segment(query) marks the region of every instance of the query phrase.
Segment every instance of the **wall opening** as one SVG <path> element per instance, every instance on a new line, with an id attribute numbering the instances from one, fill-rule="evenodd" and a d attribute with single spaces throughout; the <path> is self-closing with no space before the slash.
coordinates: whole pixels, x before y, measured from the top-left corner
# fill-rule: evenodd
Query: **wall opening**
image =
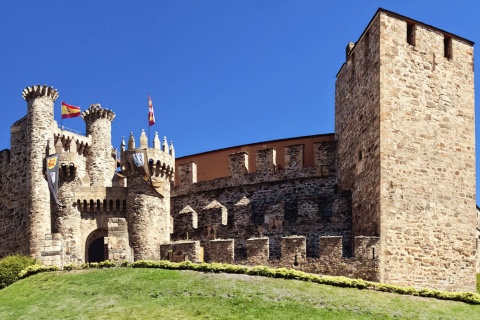
<path id="1" fill-rule="evenodd" d="M 452 38 L 449 36 L 445 35 L 444 38 L 444 57 L 450 60 L 453 58 L 452 51 Z"/>
<path id="2" fill-rule="evenodd" d="M 107 260 L 108 260 L 108 248 L 106 244 L 104 244 L 105 240 L 105 237 L 101 237 L 96 239 L 90 244 L 90 245 L 88 249 L 88 262 L 101 262 Z"/>
<path id="3" fill-rule="evenodd" d="M 358 151 L 358 161 L 362 161 L 364 157 L 363 152 L 363 150 L 361 149 L 359 150 Z"/>
<path id="4" fill-rule="evenodd" d="M 105 237 L 108 237 L 108 231 L 105 229 L 97 229 L 90 233 L 85 242 L 85 262 L 99 262 L 103 261 L 108 260 L 108 246 L 105 242 Z"/>
<path id="5" fill-rule="evenodd" d="M 415 46 L 415 25 L 416 24 L 407 22 L 407 30 L 406 39 L 408 44 L 414 46 Z"/>
<path id="6" fill-rule="evenodd" d="M 364 35 L 364 59 L 367 60 L 368 58 L 369 53 L 370 49 L 370 40 L 369 31 L 367 31 Z M 367 66 L 367 64 L 364 65 Z"/>

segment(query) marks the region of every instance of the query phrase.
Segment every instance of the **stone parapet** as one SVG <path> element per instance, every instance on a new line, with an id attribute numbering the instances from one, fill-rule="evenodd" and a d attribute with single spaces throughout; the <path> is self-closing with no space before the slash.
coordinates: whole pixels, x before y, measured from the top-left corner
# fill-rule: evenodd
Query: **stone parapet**
<path id="1" fill-rule="evenodd" d="M 264 265 L 268 262 L 269 256 L 269 238 L 253 238 L 247 239 L 246 243 L 247 253 L 247 263 L 251 265 Z"/>
<path id="2" fill-rule="evenodd" d="M 127 188 L 121 187 L 111 187 L 107 188 L 101 187 L 83 187 L 75 191 L 76 206 L 80 212 L 125 212 L 126 210 Z"/>
<path id="3" fill-rule="evenodd" d="M 274 148 L 269 148 L 265 149 L 257 150 L 256 155 L 256 172 L 268 173 L 273 172 L 277 169 L 276 166 L 276 149 Z"/>
<path id="4" fill-rule="evenodd" d="M 213 262 L 226 263 L 230 263 L 230 264 L 234 262 L 234 239 L 216 239 L 209 241 L 209 253 L 210 261 Z"/>
<path id="5" fill-rule="evenodd" d="M 300 171 L 289 171 L 285 170 L 277 171 L 269 175 L 255 172 L 244 175 L 242 179 L 233 179 L 230 176 L 206 181 L 200 181 L 191 185 L 177 185 L 172 191 L 172 196 L 187 195 L 185 194 L 207 191 L 211 190 L 254 185 L 262 183 L 288 181 L 286 180 L 307 179 L 312 179 L 321 178 L 327 181 L 335 179 L 335 170 L 333 166 L 324 168 L 323 174 L 319 174 L 317 168 L 305 168 Z"/>
<path id="6" fill-rule="evenodd" d="M 110 120 L 108 121 L 113 121 L 115 117 L 115 113 L 111 110 L 103 108 L 102 108 L 100 104 L 91 104 L 89 108 L 81 113 L 81 115 L 85 122 L 95 121 L 96 120 L 102 118 Z"/>
<path id="7" fill-rule="evenodd" d="M 40 86 L 42 85 L 32 85 L 32 86 L 25 88 L 22 93 L 22 98 L 23 96 L 24 100 L 28 102 L 33 99 L 40 97 L 49 97 L 51 98 L 53 102 L 58 98 L 59 94 L 57 90 L 52 87 L 48 87 L 47 85 Z"/>
<path id="8" fill-rule="evenodd" d="M 140 174 L 139 168 L 135 164 L 133 158 L 134 154 L 143 153 L 145 158 L 145 165 L 148 169 L 150 174 L 156 177 L 160 177 L 169 180 L 173 179 L 174 172 L 175 168 L 175 159 L 169 153 L 159 149 L 149 148 L 145 149 L 129 149 L 121 153 L 121 163 L 125 173 L 128 178 L 129 175 Z"/>
<path id="9" fill-rule="evenodd" d="M 356 236 L 354 239 L 354 253 L 355 257 L 365 259 L 379 259 L 380 252 L 379 248 L 380 244 L 380 238 L 376 237 Z"/>
<path id="10" fill-rule="evenodd" d="M 178 168 L 176 176 L 176 181 L 181 185 L 190 185 L 197 182 L 197 163 L 195 162 L 188 162 L 190 163 L 186 163 L 178 165 Z"/>
<path id="11" fill-rule="evenodd" d="M 285 164 L 286 168 L 284 169 L 291 171 L 296 171 L 300 170 L 304 168 L 304 149 L 305 145 L 303 144 L 297 144 L 299 145 L 295 145 L 285 146 Z"/>
<path id="12" fill-rule="evenodd" d="M 92 136 L 84 136 L 61 128 L 57 128 L 54 134 L 54 138 L 55 148 L 60 147 L 55 151 L 58 153 L 77 154 L 82 156 L 86 156 L 92 144 Z"/>
<path id="13" fill-rule="evenodd" d="M 343 254 L 343 237 L 341 236 L 321 236 L 320 239 L 320 243 L 319 247 L 320 251 L 320 257 L 341 257 Z"/>
<path id="14" fill-rule="evenodd" d="M 246 152 L 237 152 L 239 153 L 234 153 L 229 155 L 229 164 L 230 174 L 233 180 L 242 180 L 245 175 L 248 174 L 248 153 Z"/>
<path id="15" fill-rule="evenodd" d="M 168 260 L 174 262 L 190 261 L 195 262 L 203 262 L 203 249 L 200 245 L 200 241 L 177 241 L 179 242 L 174 242 L 160 245 L 160 260 Z"/>
<path id="16" fill-rule="evenodd" d="M 281 238 L 281 256 L 280 263 L 286 266 L 297 267 L 304 264 L 306 256 L 306 238 L 303 236 L 289 236 Z"/>
<path id="17" fill-rule="evenodd" d="M 194 192 L 206 191 L 211 189 L 233 187 L 244 185 L 250 185 L 265 182 L 272 182 L 290 179 L 313 177 L 323 177 L 328 178 L 336 176 L 335 162 L 336 141 L 323 142 L 315 143 L 315 163 L 314 167 L 303 167 L 303 149 L 303 145 L 297 145 L 285 147 L 285 157 L 297 164 L 287 170 L 276 165 L 276 151 L 272 148 L 258 150 L 256 155 L 257 171 L 248 173 L 249 154 L 245 152 L 234 153 L 229 156 L 230 176 L 206 181 L 197 182 L 196 167 L 194 163 L 179 164 L 178 182 L 173 191 L 173 195 L 179 195 Z"/>

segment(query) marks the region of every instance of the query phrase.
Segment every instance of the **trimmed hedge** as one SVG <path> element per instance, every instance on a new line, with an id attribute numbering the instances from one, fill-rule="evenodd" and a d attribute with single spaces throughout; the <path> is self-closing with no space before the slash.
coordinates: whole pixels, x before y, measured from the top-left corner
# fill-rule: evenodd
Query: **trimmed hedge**
<path id="1" fill-rule="evenodd" d="M 38 273 L 47 272 L 59 271 L 60 269 L 59 267 L 55 266 L 46 266 L 38 264 L 33 265 L 29 266 L 28 267 L 22 270 L 19 274 L 19 278 L 22 279 Z"/>
<path id="2" fill-rule="evenodd" d="M 19 273 L 24 269 L 29 266 L 38 263 L 35 259 L 24 255 L 16 254 L 18 255 L 13 255 L 5 257 L 0 260 L 0 289 L 4 288 L 10 285 L 19 279 Z"/>

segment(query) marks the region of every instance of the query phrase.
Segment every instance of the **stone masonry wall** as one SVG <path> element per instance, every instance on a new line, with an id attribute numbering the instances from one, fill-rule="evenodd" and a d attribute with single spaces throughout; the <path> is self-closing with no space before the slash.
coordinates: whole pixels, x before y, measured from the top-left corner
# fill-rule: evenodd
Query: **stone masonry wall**
<path id="1" fill-rule="evenodd" d="M 87 168 L 90 178 L 91 185 L 110 187 L 112 184 L 112 180 L 116 166 L 115 160 L 112 156 L 112 152 L 113 148 L 111 144 L 111 123 L 115 117 L 115 113 L 110 110 L 102 108 L 99 104 L 92 105 L 81 114 L 86 123 L 86 131 L 87 135 L 92 137 L 92 145 L 87 156 Z"/>
<path id="2" fill-rule="evenodd" d="M 210 262 L 209 241 L 216 239 L 234 239 L 235 250 L 234 255 L 236 260 L 246 259 L 247 239 L 254 237 L 269 237 L 270 258 L 281 258 L 281 238 L 293 234 L 306 236 L 306 254 L 310 257 L 319 256 L 319 236 L 342 236 L 345 240 L 345 256 L 351 253 L 350 240 L 351 221 L 350 204 L 350 194 L 337 191 L 335 184 L 335 142 L 324 142 L 316 144 L 316 167 L 304 168 L 297 146 L 290 148 L 295 151 L 294 163 L 299 166 L 296 171 L 293 167 L 288 170 L 272 170 L 273 160 L 268 158 L 266 154 L 273 156 L 274 152 L 259 152 L 265 164 L 259 162 L 255 173 L 247 173 L 243 164 L 249 161 L 245 153 L 231 155 L 235 160 L 230 162 L 232 170 L 238 170 L 229 177 L 195 183 L 183 184 L 173 190 L 171 214 L 174 220 L 172 242 L 187 239 L 198 240 L 205 249 L 205 259 Z"/>
<path id="3" fill-rule="evenodd" d="M 27 118 L 25 117 L 15 123 L 11 128 L 11 150 L 5 150 L 1 152 L 2 156 L 2 172 L 0 172 L 0 257 L 17 252 L 25 254 L 29 254 L 29 246 L 27 237 L 25 236 L 27 232 L 28 206 L 27 183 L 27 170 L 26 166 L 27 160 Z"/>
<path id="4" fill-rule="evenodd" d="M 421 24 L 409 22 L 402 18 L 388 13 L 381 13 L 380 76 L 380 96 L 381 112 L 380 141 L 381 181 L 380 187 L 382 220 L 381 233 L 383 258 L 381 262 L 382 282 L 450 290 L 475 291 L 476 224 L 475 175 L 473 50 L 472 43 Z M 413 34 L 407 43 L 407 33 L 410 29 Z"/>
<path id="5" fill-rule="evenodd" d="M 50 193 L 47 181 L 44 174 L 45 170 L 45 157 L 55 152 L 54 145 L 54 131 L 56 127 L 53 116 L 54 102 L 58 96 L 58 92 L 54 89 L 50 87 L 37 85 L 26 88 L 23 92 L 23 96 L 27 104 L 27 119 L 28 123 L 27 136 L 27 160 L 26 164 L 27 174 L 28 219 L 27 224 L 28 231 L 27 236 L 29 243 L 30 254 L 36 258 L 40 258 L 43 243 L 46 234 L 51 234 L 51 212 Z"/>
<path id="6" fill-rule="evenodd" d="M 197 262 L 203 262 L 203 248 L 200 247 L 200 241 L 190 241 L 186 240 L 173 243 L 163 244 L 160 245 L 160 259 L 164 260 L 168 260 L 174 262 L 190 261 Z"/>
<path id="7" fill-rule="evenodd" d="M 378 236 L 380 232 L 380 146 L 379 142 L 380 126 L 380 107 L 379 103 L 380 75 L 379 45 L 380 33 L 380 18 L 376 16 L 353 48 L 348 49 L 345 63 L 337 75 L 335 100 L 335 128 L 338 145 L 337 159 L 338 181 L 340 190 L 352 190 L 352 207 L 353 235 Z"/>

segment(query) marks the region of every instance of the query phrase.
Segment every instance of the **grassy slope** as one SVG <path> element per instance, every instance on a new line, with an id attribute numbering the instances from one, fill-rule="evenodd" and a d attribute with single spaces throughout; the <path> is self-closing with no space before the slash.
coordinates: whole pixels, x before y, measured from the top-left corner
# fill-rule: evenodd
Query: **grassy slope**
<path id="1" fill-rule="evenodd" d="M 0 291 L 0 319 L 382 319 L 397 318 L 420 319 L 480 319 L 480 307 L 462 303 L 345 288 L 340 288 L 305 282 L 240 275 L 216 274 L 208 274 L 189 271 L 176 271 L 156 269 L 139 269 L 122 268 L 112 269 L 76 271 L 65 273 L 43 273 L 20 281 Z"/>

